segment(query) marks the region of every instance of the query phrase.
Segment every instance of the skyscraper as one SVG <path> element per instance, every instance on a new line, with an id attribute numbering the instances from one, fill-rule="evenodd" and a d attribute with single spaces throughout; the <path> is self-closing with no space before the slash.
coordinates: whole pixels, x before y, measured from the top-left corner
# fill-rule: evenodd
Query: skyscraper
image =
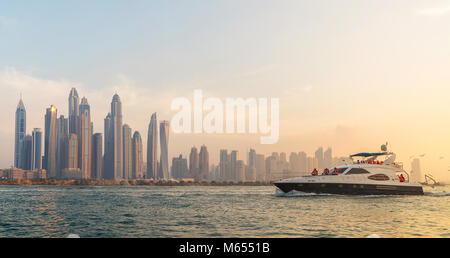
<path id="1" fill-rule="evenodd" d="M 123 178 L 126 179 L 131 179 L 132 175 L 132 131 L 130 127 L 126 124 L 124 124 L 123 127 Z"/>
<path id="2" fill-rule="evenodd" d="M 47 171 L 47 178 L 57 178 L 56 155 L 56 128 L 57 110 L 55 106 L 51 104 L 50 108 L 46 108 L 45 123 L 45 140 L 44 163 L 45 167 L 44 167 Z"/>
<path id="3" fill-rule="evenodd" d="M 167 121 L 162 121 L 160 124 L 160 147 L 161 151 L 160 158 L 159 178 L 164 179 L 169 179 L 168 155 L 169 130 L 169 122 Z"/>
<path id="4" fill-rule="evenodd" d="M 323 164 L 324 168 L 331 168 L 333 165 L 333 163 L 332 150 L 333 149 L 329 148 L 324 152 L 324 156 L 323 159 L 324 157 Z"/>
<path id="5" fill-rule="evenodd" d="M 65 143 L 66 144 L 67 156 L 67 161 L 66 168 L 70 169 L 74 169 L 78 168 L 78 138 L 77 134 L 72 133 L 67 136 Z"/>
<path id="6" fill-rule="evenodd" d="M 181 180 L 184 178 L 189 178 L 188 172 L 187 161 L 186 159 L 182 157 L 181 153 L 179 156 L 180 157 L 174 157 L 172 160 L 172 165 L 171 169 L 172 173 L 172 178 L 179 180 Z"/>
<path id="7" fill-rule="evenodd" d="M 15 135 L 14 156 L 14 167 L 19 168 L 20 168 L 20 159 L 21 149 L 20 151 L 21 146 L 21 142 L 24 137 L 25 137 L 26 131 L 26 110 L 21 97 L 20 100 L 17 106 L 15 114 Z"/>
<path id="8" fill-rule="evenodd" d="M 37 170 L 42 169 L 42 133 L 40 128 L 34 128 L 32 134 L 32 162 L 31 160 L 32 165 L 31 170 L 39 169 Z"/>
<path id="9" fill-rule="evenodd" d="M 101 133 L 97 133 L 93 135 L 92 140 L 92 162 L 91 177 L 92 179 L 96 179 L 98 180 L 103 178 L 102 175 L 102 156 L 103 152 L 102 135 Z"/>
<path id="10" fill-rule="evenodd" d="M 196 181 L 204 181 L 209 179 L 209 154 L 206 146 L 204 145 L 202 145 L 200 150 L 199 157 L 199 171 L 198 176 L 196 179 Z"/>
<path id="11" fill-rule="evenodd" d="M 248 167 L 251 168 L 256 168 L 256 155 L 257 155 L 255 150 L 254 149 L 250 149 L 248 156 Z"/>
<path id="12" fill-rule="evenodd" d="M 232 180 L 231 174 L 230 171 L 230 156 L 228 155 L 228 151 L 225 149 L 221 149 L 223 150 L 220 150 L 219 172 L 219 180 L 224 181 L 228 181 Z"/>
<path id="13" fill-rule="evenodd" d="M 113 159 L 112 154 L 113 156 L 113 145 L 112 130 L 111 126 L 112 126 L 111 114 L 109 112 L 108 114 L 104 120 L 104 153 L 102 171 L 102 177 L 105 179 L 114 179 L 114 175 L 112 167 Z"/>
<path id="14" fill-rule="evenodd" d="M 31 170 L 32 166 L 31 162 L 32 158 L 32 137 L 31 135 L 27 135 L 22 139 L 21 144 L 22 145 L 20 149 L 21 149 L 20 160 L 20 167 L 25 170 Z"/>
<path id="15" fill-rule="evenodd" d="M 237 162 L 239 159 L 239 153 L 237 150 L 233 150 L 230 155 L 230 164 L 232 177 L 231 180 L 238 183 L 241 177 L 239 174 L 242 171 L 238 171 L 237 168 Z"/>
<path id="16" fill-rule="evenodd" d="M 148 129 L 147 148 L 147 172 L 146 178 L 156 178 L 157 176 L 157 170 L 158 166 L 157 165 L 157 149 L 158 141 L 157 120 L 156 113 L 153 113 L 151 117 L 151 118 Z"/>
<path id="17" fill-rule="evenodd" d="M 136 130 L 133 135 L 132 144 L 132 178 L 135 179 L 142 179 L 144 175 L 143 166 L 143 148 L 142 139 L 140 133 Z"/>
<path id="18" fill-rule="evenodd" d="M 68 119 L 65 118 L 64 115 L 60 115 L 60 116 L 56 121 L 56 161 L 57 177 L 60 178 L 63 169 L 67 167 L 67 150 L 65 147 L 65 141 L 66 141 L 69 130 L 68 125 Z"/>
<path id="19" fill-rule="evenodd" d="M 265 160 L 265 156 L 262 154 L 257 154 L 256 157 L 256 180 L 260 182 L 262 182 L 266 181 L 266 177 Z"/>
<path id="20" fill-rule="evenodd" d="M 122 125 L 122 105 L 119 96 L 115 94 L 112 101 L 111 106 L 111 132 L 110 137 L 112 137 L 112 155 L 111 167 L 113 178 L 114 180 L 118 180 L 123 178 L 123 139 L 122 134 L 123 136 Z"/>
<path id="21" fill-rule="evenodd" d="M 191 148 L 191 149 L 189 157 L 189 168 L 190 176 L 195 179 L 196 178 L 198 178 L 199 170 L 199 154 L 197 149 L 195 146 Z"/>
<path id="22" fill-rule="evenodd" d="M 69 118 L 69 133 L 79 134 L 79 99 L 78 94 L 75 88 L 72 88 L 70 92 L 68 100 L 69 104 L 68 108 Z"/>
<path id="23" fill-rule="evenodd" d="M 91 151 L 92 147 L 92 128 L 90 114 L 90 107 L 86 98 L 83 97 L 79 106 L 79 119 L 78 142 L 79 140 L 78 149 L 78 166 L 81 170 L 83 179 L 87 179 L 91 178 L 91 169 L 92 165 L 91 163 L 92 155 Z"/>
<path id="24" fill-rule="evenodd" d="M 317 158 L 317 163 L 318 163 L 316 168 L 320 170 L 324 168 L 324 164 L 323 160 L 324 161 L 323 149 L 324 148 L 320 147 L 316 150 L 315 155 L 316 160 Z"/>

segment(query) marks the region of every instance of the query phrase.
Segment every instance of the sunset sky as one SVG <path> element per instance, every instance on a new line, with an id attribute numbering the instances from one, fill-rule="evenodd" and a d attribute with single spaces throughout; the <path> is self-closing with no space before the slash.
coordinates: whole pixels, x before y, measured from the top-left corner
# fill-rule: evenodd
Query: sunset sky
<path id="1" fill-rule="evenodd" d="M 81 97 L 85 96 L 90 104 L 95 132 L 103 132 L 103 120 L 109 109 L 113 94 L 118 92 L 123 104 L 123 121 L 142 134 L 146 144 L 147 127 L 152 113 L 157 111 L 159 120 L 170 120 L 175 112 L 170 110 L 171 100 L 181 96 L 192 98 L 194 89 L 202 89 L 205 97 L 230 98 L 264 97 L 280 99 L 280 141 L 273 145 L 259 145 L 259 135 L 213 135 L 171 134 L 169 140 L 169 159 L 180 154 L 187 155 L 193 145 L 207 144 L 211 163 L 218 163 L 219 149 L 238 149 L 243 160 L 249 148 L 254 148 L 260 153 L 306 151 L 310 156 L 320 146 L 333 148 L 333 156 L 343 156 L 362 151 L 378 151 L 380 145 L 387 141 L 409 171 L 412 156 L 426 154 L 422 159 L 422 171 L 450 181 L 450 1 L 388 0 L 309 0 L 275 0 L 106 1 L 78 1 L 0 1 L 0 118 L 0 167 L 9 167 L 13 162 L 14 114 L 21 92 L 27 112 L 27 130 L 29 134 L 34 127 L 44 128 L 44 111 L 51 103 L 57 106 L 59 114 L 67 115 L 67 99 L 71 88 L 76 87 Z"/>

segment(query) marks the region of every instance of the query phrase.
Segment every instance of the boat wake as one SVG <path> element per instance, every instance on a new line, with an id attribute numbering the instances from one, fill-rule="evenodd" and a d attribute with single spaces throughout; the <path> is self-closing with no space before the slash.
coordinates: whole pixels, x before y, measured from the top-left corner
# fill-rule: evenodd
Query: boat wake
<path id="1" fill-rule="evenodd" d="M 274 194 L 277 197 L 301 197 L 320 196 L 333 196 L 333 194 L 319 193 L 309 193 L 293 190 L 287 193 L 284 192 L 278 189 L 277 188 Z"/>
<path id="2" fill-rule="evenodd" d="M 450 195 L 450 193 L 448 192 L 442 191 L 444 192 L 424 192 L 425 197 L 426 196 L 437 197 L 449 197 Z"/>

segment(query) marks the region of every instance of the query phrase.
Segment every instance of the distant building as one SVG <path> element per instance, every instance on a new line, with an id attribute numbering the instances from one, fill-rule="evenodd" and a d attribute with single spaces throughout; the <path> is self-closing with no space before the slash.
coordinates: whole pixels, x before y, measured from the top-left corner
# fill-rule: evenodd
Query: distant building
<path id="1" fill-rule="evenodd" d="M 31 165 L 32 165 L 31 169 L 33 170 L 37 169 L 38 170 L 42 169 L 42 133 L 40 128 L 34 128 L 32 134 L 32 154 L 31 159 L 32 157 Z"/>
<path id="2" fill-rule="evenodd" d="M 235 182 L 244 182 L 245 180 L 245 165 L 244 161 L 240 160 L 237 160 L 236 163 L 235 169 L 236 173 Z"/>
<path id="3" fill-rule="evenodd" d="M 66 168 L 62 170 L 62 173 L 61 178 L 65 180 L 79 180 L 84 179 L 84 175 L 80 168 Z"/>
<path id="4" fill-rule="evenodd" d="M 87 179 L 91 178 L 92 158 L 92 125 L 90 113 L 90 106 L 86 98 L 82 98 L 81 102 L 79 106 L 79 127 L 78 140 L 79 141 L 78 148 L 78 166 L 81 170 L 83 174 L 83 178 Z"/>
<path id="5" fill-rule="evenodd" d="M 195 179 L 196 178 L 198 178 L 199 170 L 199 154 L 197 149 L 195 146 L 191 148 L 191 151 L 189 157 L 189 168 L 190 176 Z"/>
<path id="6" fill-rule="evenodd" d="M 132 129 L 126 124 L 124 124 L 123 127 L 123 178 L 126 179 L 131 179 L 132 177 Z"/>
<path id="7" fill-rule="evenodd" d="M 63 115 L 59 115 L 61 116 L 56 120 L 56 165 L 57 175 L 58 179 L 61 175 L 62 171 L 62 169 L 67 167 L 67 158 L 66 160 L 67 154 L 67 149 L 63 146 L 65 145 L 65 141 L 69 132 L 69 126 L 68 119 L 66 119 Z"/>
<path id="8" fill-rule="evenodd" d="M 158 137 L 158 133 L 157 118 L 156 113 L 153 113 L 151 117 L 151 118 L 148 129 L 147 146 L 147 161 L 146 178 L 157 178 L 158 165 L 157 155 Z"/>
<path id="9" fill-rule="evenodd" d="M 45 140 L 44 163 L 48 178 L 57 178 L 56 153 L 56 128 L 57 110 L 55 106 L 51 104 L 50 108 L 46 108 L 45 123 Z"/>
<path id="10" fill-rule="evenodd" d="M 135 179 L 140 179 L 144 178 L 144 173 L 143 152 L 143 148 L 142 139 L 140 133 L 136 130 L 133 135 L 132 144 L 132 178 Z"/>
<path id="11" fill-rule="evenodd" d="M 20 168 L 22 168 L 24 170 L 31 170 L 32 168 L 32 136 L 30 135 L 26 135 L 22 140 L 20 150 L 21 150 L 20 157 Z"/>
<path id="12" fill-rule="evenodd" d="M 15 168 L 11 168 L 9 169 L 1 169 L 0 172 L 0 180 L 14 181 L 21 180 L 37 180 L 46 179 L 46 171 L 42 169 L 38 170 L 26 170 Z"/>
<path id="13" fill-rule="evenodd" d="M 209 180 L 209 154 L 206 146 L 204 145 L 202 145 L 200 150 L 199 157 L 199 170 L 198 177 L 195 179 L 198 181 L 204 181 Z"/>
<path id="14" fill-rule="evenodd" d="M 108 180 L 114 179 L 113 168 L 112 169 L 113 161 L 113 144 L 112 130 L 111 125 L 112 127 L 111 115 L 112 114 L 108 113 L 104 120 L 104 152 L 102 168 L 102 178 L 105 179 L 110 179 Z"/>
<path id="15" fill-rule="evenodd" d="M 228 155 L 228 151 L 224 149 L 220 150 L 219 172 L 219 176 L 218 181 L 232 181 L 232 178 L 230 162 L 230 156 Z"/>
<path id="16" fill-rule="evenodd" d="M 169 178 L 169 174 L 168 155 L 169 133 L 169 122 L 167 121 L 162 121 L 160 124 L 160 151 L 161 149 L 160 159 L 159 178 L 162 179 L 168 180 Z"/>
<path id="17" fill-rule="evenodd" d="M 71 133 L 66 137 L 65 146 L 66 152 L 67 158 L 66 156 L 67 163 L 65 168 L 74 169 L 78 168 L 78 138 L 77 134 Z"/>
<path id="18" fill-rule="evenodd" d="M 317 164 L 316 168 L 319 170 L 323 169 L 324 167 L 324 160 L 323 149 L 324 148 L 320 147 L 316 150 L 314 158 L 316 159 L 318 164 Z"/>
<path id="19" fill-rule="evenodd" d="M 21 149 L 20 151 L 21 143 L 22 139 L 25 137 L 26 133 L 26 110 L 21 97 L 20 100 L 17 106 L 15 114 L 15 134 L 14 155 L 14 167 L 19 169 L 20 165 L 20 159 Z"/>
<path id="20" fill-rule="evenodd" d="M 103 153 L 102 135 L 101 133 L 97 133 L 93 135 L 92 142 L 92 161 L 91 178 L 99 180 L 99 179 L 103 179 L 102 173 Z"/>
<path id="21" fill-rule="evenodd" d="M 180 157 L 174 157 L 172 160 L 172 167 L 171 171 L 172 177 L 173 178 L 180 181 L 184 179 L 191 178 L 188 169 L 187 163 L 187 159 L 182 157 L 181 153 L 179 156 Z"/>
<path id="22" fill-rule="evenodd" d="M 230 163 L 232 178 L 231 176 L 231 181 L 236 182 L 242 181 L 242 177 L 243 178 L 241 174 L 242 171 L 239 171 L 237 167 L 237 163 L 239 159 L 239 152 L 236 150 L 232 150 L 230 156 Z"/>
<path id="23" fill-rule="evenodd" d="M 69 106 L 68 105 L 69 121 L 69 133 L 74 134 L 79 134 L 79 97 L 76 89 L 72 88 L 70 92 L 68 100 Z"/>
<path id="24" fill-rule="evenodd" d="M 323 164 L 324 162 L 323 167 L 324 168 L 328 168 L 330 169 L 333 165 L 332 149 L 330 148 L 328 148 L 324 153 L 323 159 L 324 157 Z"/>
<path id="25" fill-rule="evenodd" d="M 119 95 L 115 94 L 113 97 L 111 104 L 111 111 L 104 120 L 105 124 L 105 156 L 103 165 L 104 169 L 104 175 L 105 179 L 115 180 L 119 180 L 123 179 L 123 139 L 122 116 L 122 104 Z"/>
<path id="26" fill-rule="evenodd" d="M 255 161 L 256 169 L 256 181 L 263 182 L 267 181 L 266 180 L 266 175 L 265 160 L 265 156 L 262 154 L 257 154 L 256 157 L 256 163 Z"/>

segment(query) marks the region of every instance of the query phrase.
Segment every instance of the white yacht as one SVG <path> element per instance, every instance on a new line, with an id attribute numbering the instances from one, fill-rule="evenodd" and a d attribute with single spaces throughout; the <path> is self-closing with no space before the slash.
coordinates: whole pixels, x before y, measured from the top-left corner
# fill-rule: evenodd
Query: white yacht
<path id="1" fill-rule="evenodd" d="M 299 192 L 312 193 L 342 194 L 347 195 L 423 195 L 423 189 L 421 184 L 409 182 L 409 174 L 402 169 L 402 164 L 395 162 L 395 153 L 387 151 L 386 145 L 382 145 L 382 152 L 372 153 L 361 153 L 350 155 L 351 160 L 350 164 L 340 166 L 330 169 L 327 176 L 328 169 L 323 172 L 314 171 L 311 176 L 305 176 L 287 179 L 275 182 L 274 185 L 282 191 L 286 193 L 294 190 Z M 376 159 L 380 157 L 386 157 L 382 162 Z M 360 159 L 355 161 L 356 157 Z"/>

